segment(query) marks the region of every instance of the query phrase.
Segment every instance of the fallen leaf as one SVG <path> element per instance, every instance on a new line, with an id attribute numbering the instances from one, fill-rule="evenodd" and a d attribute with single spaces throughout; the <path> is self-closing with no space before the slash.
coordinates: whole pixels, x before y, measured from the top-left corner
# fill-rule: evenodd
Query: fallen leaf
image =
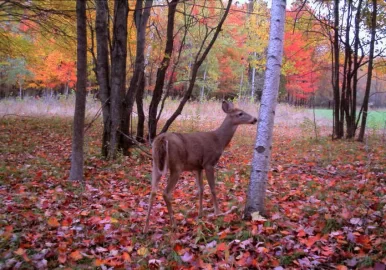
<path id="1" fill-rule="evenodd" d="M 141 248 L 137 250 L 137 254 L 141 256 L 146 256 L 148 253 L 148 249 L 145 247 L 141 247 Z"/>
<path id="2" fill-rule="evenodd" d="M 267 221 L 266 217 L 265 219 L 258 211 L 256 212 L 254 212 L 251 214 L 253 222 L 254 221 Z"/>
<path id="3" fill-rule="evenodd" d="M 56 228 L 60 226 L 60 224 L 56 218 L 55 217 L 51 217 L 47 220 L 49 221 L 47 222 L 50 227 Z"/>
<path id="4" fill-rule="evenodd" d="M 83 257 L 79 250 L 78 250 L 71 252 L 70 257 L 75 261 L 77 261 L 83 258 Z"/>
<path id="5" fill-rule="evenodd" d="M 122 256 L 124 261 L 127 262 L 131 262 L 131 255 L 130 257 L 129 253 L 125 252 L 123 252 Z"/>
<path id="6" fill-rule="evenodd" d="M 182 256 L 180 256 L 182 261 L 188 263 L 186 262 L 190 262 L 194 257 L 194 255 L 188 252 L 184 252 L 186 253 Z"/>
<path id="7" fill-rule="evenodd" d="M 63 253 L 60 253 L 58 257 L 58 261 L 62 264 L 64 264 L 67 260 L 67 255 Z"/>
<path id="8" fill-rule="evenodd" d="M 19 248 L 15 251 L 14 252 L 15 254 L 21 256 L 24 254 L 25 254 L 25 250 L 23 248 Z"/>

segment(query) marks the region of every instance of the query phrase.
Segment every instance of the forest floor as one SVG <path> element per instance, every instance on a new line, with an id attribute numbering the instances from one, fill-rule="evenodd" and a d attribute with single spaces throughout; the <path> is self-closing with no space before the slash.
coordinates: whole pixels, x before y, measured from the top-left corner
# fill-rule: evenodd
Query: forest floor
<path id="1" fill-rule="evenodd" d="M 71 118 L 56 115 L 34 116 L 7 116 L 0 118 L 0 269 L 96 269 L 271 269 L 385 269 L 386 261 L 386 139 L 382 130 L 369 130 L 365 143 L 344 140 L 334 141 L 329 137 L 330 127 L 318 126 L 316 141 L 313 123 L 302 117 L 296 124 L 278 119 L 274 134 L 271 170 L 269 174 L 266 203 L 268 215 L 253 221 L 242 220 L 250 171 L 250 165 L 256 126 L 244 126 L 239 128 L 231 144 L 225 151 L 219 163 L 216 185 L 222 216 L 214 218 L 209 187 L 205 185 L 204 201 L 205 213 L 202 219 L 197 218 L 198 194 L 192 173 L 184 173 L 174 193 L 173 206 L 177 223 L 176 231 L 170 230 L 168 214 L 162 196 L 163 180 L 152 212 L 149 234 L 142 234 L 150 190 L 151 160 L 135 148 L 130 157 L 119 156 L 116 161 L 104 161 L 100 155 L 101 124 L 98 120 L 87 130 L 85 146 L 85 183 L 67 181 L 70 167 L 71 135 Z M 182 131 L 213 129 L 221 120 L 203 120 L 203 115 L 179 119 L 172 129 Z"/>

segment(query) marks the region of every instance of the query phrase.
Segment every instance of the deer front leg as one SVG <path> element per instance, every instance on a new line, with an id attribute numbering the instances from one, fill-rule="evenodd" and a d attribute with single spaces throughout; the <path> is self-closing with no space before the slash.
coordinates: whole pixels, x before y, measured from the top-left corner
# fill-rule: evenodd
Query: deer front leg
<path id="1" fill-rule="evenodd" d="M 199 212 L 198 217 L 200 218 L 202 217 L 203 207 L 202 203 L 203 199 L 203 183 L 202 174 L 202 170 L 198 170 L 194 173 L 196 173 L 196 182 L 198 187 L 199 201 Z"/>
<path id="2" fill-rule="evenodd" d="M 170 217 L 170 221 L 173 228 L 175 228 L 174 212 L 173 214 L 173 212 L 171 203 L 172 193 L 176 185 L 179 178 L 180 172 L 178 171 L 171 171 L 170 176 L 168 180 L 167 185 L 163 193 L 163 197 L 165 201 Z"/>
<path id="3" fill-rule="evenodd" d="M 214 168 L 213 166 L 209 166 L 205 168 L 205 172 L 207 177 L 209 186 L 210 186 L 211 192 L 213 198 L 214 208 L 215 215 L 219 215 L 220 213 L 217 200 L 215 186 Z"/>

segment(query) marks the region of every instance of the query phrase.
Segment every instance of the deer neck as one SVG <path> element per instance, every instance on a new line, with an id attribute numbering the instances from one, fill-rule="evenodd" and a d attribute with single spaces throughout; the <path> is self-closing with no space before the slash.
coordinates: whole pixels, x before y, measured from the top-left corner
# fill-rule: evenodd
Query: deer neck
<path id="1" fill-rule="evenodd" d="M 224 148 L 228 145 L 234 135 L 235 132 L 237 128 L 237 125 L 232 124 L 232 123 L 229 117 L 227 116 L 224 120 L 220 127 L 214 131 L 214 132 L 218 138 L 221 145 Z"/>

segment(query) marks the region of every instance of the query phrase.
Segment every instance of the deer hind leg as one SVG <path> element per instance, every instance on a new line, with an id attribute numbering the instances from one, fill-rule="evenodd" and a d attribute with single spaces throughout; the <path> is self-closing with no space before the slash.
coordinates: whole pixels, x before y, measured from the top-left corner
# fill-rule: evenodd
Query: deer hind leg
<path id="1" fill-rule="evenodd" d="M 176 185 L 179 178 L 180 172 L 179 170 L 171 170 L 170 176 L 168 180 L 167 185 L 163 193 L 163 197 L 165 201 L 169 214 L 172 227 L 175 228 L 175 224 L 174 215 L 172 208 L 171 201 L 172 197 L 172 193 Z"/>
<path id="2" fill-rule="evenodd" d="M 209 166 L 205 168 L 205 172 L 207 177 L 209 186 L 210 186 L 211 192 L 213 198 L 214 208 L 215 215 L 219 215 L 220 213 L 217 200 L 215 186 L 214 168 L 213 166 Z"/>
<path id="3" fill-rule="evenodd" d="M 153 167 L 152 174 L 152 178 L 151 191 L 149 201 L 148 210 L 146 218 L 146 222 L 144 230 L 144 234 L 148 232 L 149 219 L 152 208 L 154 197 L 156 194 L 159 181 L 160 180 L 162 175 L 160 171 L 154 166 Z"/>
<path id="4" fill-rule="evenodd" d="M 202 203 L 203 199 L 203 192 L 204 190 L 203 185 L 202 170 L 198 170 L 195 172 L 196 176 L 196 182 L 198 187 L 199 201 L 199 212 L 198 217 L 200 218 L 202 217 L 203 207 Z"/>

